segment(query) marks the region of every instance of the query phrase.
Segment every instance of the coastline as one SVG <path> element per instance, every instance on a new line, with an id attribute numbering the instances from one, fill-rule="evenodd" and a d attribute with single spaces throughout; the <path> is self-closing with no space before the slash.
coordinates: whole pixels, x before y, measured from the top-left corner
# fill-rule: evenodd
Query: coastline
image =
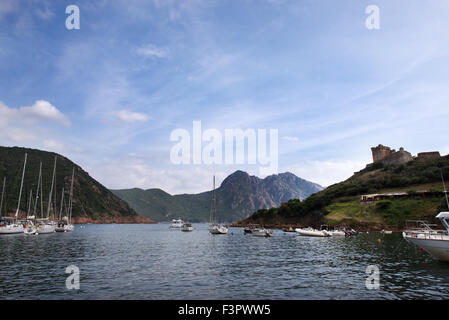
<path id="1" fill-rule="evenodd" d="M 89 224 L 87 223 L 94 224 L 156 224 L 157 222 L 149 218 L 139 216 L 137 217 L 115 217 L 117 218 L 112 217 L 106 218 L 94 219 L 87 217 L 74 217 L 72 220 L 74 224 Z"/>

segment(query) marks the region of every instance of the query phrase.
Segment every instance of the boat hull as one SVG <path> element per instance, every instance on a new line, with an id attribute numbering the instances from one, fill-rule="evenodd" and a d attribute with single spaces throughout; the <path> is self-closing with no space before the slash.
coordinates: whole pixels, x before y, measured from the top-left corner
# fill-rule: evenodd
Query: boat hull
<path id="1" fill-rule="evenodd" d="M 404 238 L 408 241 L 416 245 L 424 250 L 430 254 L 433 258 L 438 260 L 443 261 L 449 262 L 449 239 L 438 239 L 422 238 L 410 236 L 405 236 L 404 234 Z"/>
<path id="2" fill-rule="evenodd" d="M 53 225 L 46 224 L 44 225 L 39 225 L 37 229 L 37 233 L 40 234 L 50 234 L 55 232 L 56 227 Z"/>
<path id="3" fill-rule="evenodd" d="M 254 236 L 259 237 L 271 237 L 272 235 L 272 233 L 267 230 L 265 230 L 254 229 L 251 234 Z"/>
<path id="4" fill-rule="evenodd" d="M 227 228 L 223 226 L 211 226 L 209 229 L 209 231 L 210 233 L 215 235 L 226 234 L 228 233 L 228 228 Z"/>
<path id="5" fill-rule="evenodd" d="M 302 236 L 317 237 L 329 237 L 330 235 L 327 231 L 323 230 L 313 230 L 299 229 L 294 230 L 300 235 Z"/>
<path id="6" fill-rule="evenodd" d="M 22 225 L 10 225 L 6 226 L 0 227 L 0 234 L 17 234 L 24 233 L 24 229 Z"/>

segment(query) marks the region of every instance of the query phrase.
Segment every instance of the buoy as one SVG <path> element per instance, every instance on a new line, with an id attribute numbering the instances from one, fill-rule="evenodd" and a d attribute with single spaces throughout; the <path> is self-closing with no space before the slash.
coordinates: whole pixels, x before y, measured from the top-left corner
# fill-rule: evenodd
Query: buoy
<path id="1" fill-rule="evenodd" d="M 418 249 L 421 251 L 423 251 L 423 248 L 421 247 Z"/>

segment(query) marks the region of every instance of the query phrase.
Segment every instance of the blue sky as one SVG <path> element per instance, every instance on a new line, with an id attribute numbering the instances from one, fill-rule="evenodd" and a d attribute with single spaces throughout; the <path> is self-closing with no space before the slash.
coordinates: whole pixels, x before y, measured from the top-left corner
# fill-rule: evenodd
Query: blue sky
<path id="1" fill-rule="evenodd" d="M 18 145 L 59 152 L 77 163 L 108 188 L 159 187 L 171 193 L 198 192 L 210 189 L 212 172 L 217 174 L 219 182 L 237 168 L 258 175 L 258 165 L 175 165 L 170 162 L 170 133 L 178 127 L 192 131 L 192 121 L 201 120 L 203 127 L 223 130 L 228 128 L 279 129 L 279 172 L 289 171 L 325 186 L 345 179 L 371 161 L 370 147 L 381 143 L 396 149 L 402 146 L 412 153 L 437 150 L 444 154 L 449 153 L 447 121 L 449 114 L 449 3 L 441 1 L 400 0 L 340 1 L 239 0 L 55 1 L 29 1 L 1 0 L 0 5 L 0 145 Z M 80 8 L 80 30 L 67 30 L 65 8 L 73 3 Z M 380 30 L 367 30 L 365 9 L 369 4 L 380 7 Z"/>

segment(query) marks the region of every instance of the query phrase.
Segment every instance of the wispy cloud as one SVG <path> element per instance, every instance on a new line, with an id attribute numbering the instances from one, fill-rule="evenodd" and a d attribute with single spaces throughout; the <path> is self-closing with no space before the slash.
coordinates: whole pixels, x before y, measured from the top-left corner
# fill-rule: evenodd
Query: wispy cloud
<path id="1" fill-rule="evenodd" d="M 120 110 L 112 113 L 113 115 L 122 121 L 130 124 L 138 122 L 147 122 L 150 118 L 147 114 L 129 111 L 130 110 Z"/>
<path id="2" fill-rule="evenodd" d="M 151 44 L 146 44 L 146 45 L 139 47 L 135 48 L 133 51 L 136 55 L 142 56 L 146 58 L 166 58 L 169 52 L 167 48 L 159 47 L 156 46 Z"/>

